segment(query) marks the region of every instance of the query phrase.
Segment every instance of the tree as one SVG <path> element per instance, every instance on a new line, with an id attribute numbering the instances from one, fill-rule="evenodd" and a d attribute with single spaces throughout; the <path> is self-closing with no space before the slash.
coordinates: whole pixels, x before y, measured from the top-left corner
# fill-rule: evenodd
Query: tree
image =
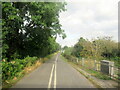
<path id="1" fill-rule="evenodd" d="M 78 41 L 74 46 L 73 50 L 72 51 L 72 55 L 77 57 L 80 58 L 80 57 L 93 58 L 97 59 L 108 58 L 108 59 L 118 57 L 119 54 L 118 43 L 112 40 L 112 37 L 99 37 L 93 41 L 85 40 L 85 39 L 81 37 Z"/>
<path id="2" fill-rule="evenodd" d="M 118 44 L 117 43 L 113 41 L 111 37 L 101 37 L 103 38 L 98 38 L 98 39 L 94 41 L 94 45 L 96 46 L 96 53 L 97 53 L 102 56 L 108 58 L 109 58 L 117 56 L 118 50 Z"/>
<path id="3" fill-rule="evenodd" d="M 52 38 L 56 38 L 57 35 L 62 36 L 63 38 L 65 37 L 64 30 L 61 29 L 61 25 L 59 23 L 59 19 L 58 19 L 60 11 L 65 11 L 65 3 L 61 2 L 57 3 L 49 2 L 3 2 L 2 5 L 2 15 L 3 13 L 2 22 L 3 22 L 2 24 L 3 30 L 2 28 L 3 48 L 3 58 L 6 58 L 7 56 L 8 60 L 10 60 L 16 58 L 23 58 L 29 55 L 30 56 L 38 56 L 38 57 L 47 55 L 49 50 L 51 46 L 50 43 L 51 40 L 48 39 Z M 50 50 L 49 54 L 51 52 Z"/>
<path id="4" fill-rule="evenodd" d="M 78 57 L 78 58 L 82 56 L 81 53 L 82 55 L 81 51 L 82 52 L 84 44 L 86 41 L 83 37 L 80 37 L 80 38 L 76 44 L 75 43 L 74 48 L 72 52 L 72 55 Z"/>

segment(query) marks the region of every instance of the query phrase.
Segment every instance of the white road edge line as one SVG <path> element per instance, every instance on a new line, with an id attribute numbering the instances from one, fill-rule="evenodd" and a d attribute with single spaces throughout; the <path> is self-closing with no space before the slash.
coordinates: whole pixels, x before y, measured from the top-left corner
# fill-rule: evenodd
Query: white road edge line
<path id="1" fill-rule="evenodd" d="M 51 88 L 52 76 L 53 76 L 54 64 L 53 64 L 50 76 L 49 81 L 48 88 Z"/>

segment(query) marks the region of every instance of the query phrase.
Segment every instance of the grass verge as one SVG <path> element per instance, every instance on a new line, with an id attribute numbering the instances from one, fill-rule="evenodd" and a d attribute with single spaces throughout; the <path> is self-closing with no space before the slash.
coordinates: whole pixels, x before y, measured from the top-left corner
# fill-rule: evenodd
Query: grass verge
<path id="1" fill-rule="evenodd" d="M 98 75 L 99 71 L 98 73 L 96 72 L 94 72 L 90 70 L 85 70 L 85 69 L 80 67 L 75 63 L 71 62 L 67 59 L 61 55 L 61 57 L 64 61 L 69 63 L 70 64 L 79 72 L 83 75 L 92 83 L 94 84 L 92 85 L 96 85 L 94 86 L 100 90 L 104 90 L 105 89 L 101 87 L 94 79 L 90 78 L 91 74 L 95 73 L 93 74 L 97 76 L 94 76 L 101 79 L 105 79 L 102 77 L 106 77 L 104 76 L 99 75 L 101 76 Z M 88 74 L 86 74 L 87 71 Z M 78 68 L 79 68 L 79 69 L 78 70 Z M 80 70 L 81 69 L 83 70 Z M 84 71 L 86 72 L 83 72 Z M 90 74 L 90 72 L 91 72 L 91 73 Z M 97 74 L 96 75 L 96 73 L 97 73 Z"/>
<path id="2" fill-rule="evenodd" d="M 46 62 L 48 60 L 54 55 L 57 53 L 52 53 L 54 54 L 51 54 L 47 56 L 44 58 L 39 58 L 36 62 L 36 63 L 31 66 L 26 67 L 21 71 L 23 72 L 20 72 L 18 77 L 14 77 L 13 79 L 7 80 L 4 82 L 3 83 L 2 88 L 9 88 L 13 86 L 14 85 L 25 76 L 32 72 L 33 71 L 37 68 L 42 64 Z"/>
<path id="3" fill-rule="evenodd" d="M 94 76 L 100 79 L 105 80 L 111 80 L 110 76 L 104 74 L 100 72 L 90 69 L 89 69 L 78 64 L 73 62 L 71 62 L 68 60 L 63 56 L 61 57 L 65 60 L 64 61 L 68 62 L 72 64 L 74 64 L 83 70 L 84 70 L 93 76 Z"/>

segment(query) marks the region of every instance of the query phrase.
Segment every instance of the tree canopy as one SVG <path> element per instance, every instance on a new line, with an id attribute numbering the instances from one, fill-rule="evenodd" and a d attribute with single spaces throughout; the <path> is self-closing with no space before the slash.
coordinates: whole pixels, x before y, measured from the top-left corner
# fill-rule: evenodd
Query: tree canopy
<path id="1" fill-rule="evenodd" d="M 27 56 L 38 56 L 38 57 L 42 56 L 42 57 L 55 51 L 59 49 L 57 48 L 60 48 L 60 46 L 57 42 L 56 44 L 56 38 L 58 35 L 62 37 L 63 38 L 67 37 L 66 36 L 64 32 L 65 31 L 61 29 L 61 25 L 59 22 L 59 13 L 63 11 L 65 11 L 65 6 L 66 4 L 62 2 L 21 2 L 2 2 L 2 44 L 3 42 L 2 52 L 3 58 L 5 58 L 9 60 L 16 58 L 23 58 Z"/>
<path id="2" fill-rule="evenodd" d="M 68 55 L 68 52 L 67 54 L 68 50 L 70 54 L 69 55 L 76 56 L 74 57 L 81 58 L 83 57 L 88 58 L 101 59 L 105 58 L 104 59 L 108 58 L 106 59 L 114 59 L 112 58 L 117 59 L 119 57 L 120 57 L 119 53 L 118 44 L 118 43 L 112 40 L 112 37 L 97 37 L 99 38 L 92 40 L 94 41 L 90 41 L 86 39 L 85 39 L 82 37 L 80 37 L 80 38 L 76 44 L 75 43 L 74 47 L 70 47 L 66 49 L 65 50 L 64 54 L 67 55 Z"/>

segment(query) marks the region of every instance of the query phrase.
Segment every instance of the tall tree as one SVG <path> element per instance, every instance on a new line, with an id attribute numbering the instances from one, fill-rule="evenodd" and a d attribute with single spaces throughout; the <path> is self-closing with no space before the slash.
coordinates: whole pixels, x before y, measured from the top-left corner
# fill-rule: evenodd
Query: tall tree
<path id="1" fill-rule="evenodd" d="M 3 18 L 2 16 L 3 25 L 2 23 L 3 28 L 2 31 L 3 31 L 2 35 L 3 33 L 2 39 L 3 37 L 3 58 L 6 58 L 7 56 L 8 60 L 9 60 L 13 59 L 17 57 L 22 58 L 26 57 L 27 55 L 32 56 L 44 56 L 48 54 L 47 52 L 45 53 L 43 53 L 47 50 L 48 51 L 46 47 L 49 47 L 49 43 L 51 42 L 46 42 L 50 39 L 48 38 L 56 38 L 57 35 L 59 35 L 63 37 L 63 38 L 65 37 L 64 30 L 61 29 L 61 26 L 59 22 L 59 14 L 61 11 L 65 11 L 65 3 L 61 2 L 57 3 L 49 2 L 3 2 L 2 5 L 2 10 Z"/>

